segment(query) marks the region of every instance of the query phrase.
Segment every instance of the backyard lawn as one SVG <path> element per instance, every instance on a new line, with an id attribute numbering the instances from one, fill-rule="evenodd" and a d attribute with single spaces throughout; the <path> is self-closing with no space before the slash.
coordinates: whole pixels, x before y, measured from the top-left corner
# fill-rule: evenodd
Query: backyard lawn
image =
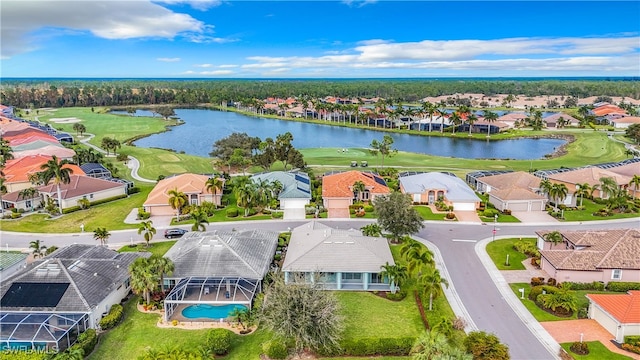
<path id="1" fill-rule="evenodd" d="M 564 343 L 560 344 L 574 359 L 579 360 L 604 360 L 602 359 L 611 360 L 632 360 L 631 357 L 626 356 L 612 352 L 608 349 L 601 343 L 598 341 L 592 341 L 590 342 L 586 342 L 588 345 L 590 353 L 587 355 L 578 355 L 570 351 L 570 347 L 573 343 Z"/>
<path id="2" fill-rule="evenodd" d="M 593 216 L 592 214 L 605 207 L 605 204 L 598 204 L 591 200 L 587 199 L 583 199 L 583 206 L 586 208 L 583 210 L 565 210 L 563 214 L 564 218 L 564 221 L 582 221 L 605 220 L 624 218 L 629 218 L 640 217 L 640 214 L 636 212 L 634 213 L 615 213 L 611 216 L 607 217 L 603 217 Z M 580 203 L 580 199 L 578 199 L 578 206 Z"/>
<path id="3" fill-rule="evenodd" d="M 526 254 L 516 251 L 513 247 L 516 242 L 523 241 L 530 243 L 535 246 L 536 238 L 526 238 L 522 239 L 516 238 L 511 239 L 503 239 L 490 242 L 486 247 L 486 251 L 493 261 L 496 266 L 499 270 L 526 270 L 522 262 L 523 261 L 528 258 Z M 507 255 L 509 255 L 509 267 L 505 264 Z"/>
<path id="4" fill-rule="evenodd" d="M 139 243 L 134 243 L 134 247 L 129 246 L 129 245 L 121 247 L 117 252 L 135 252 L 140 251 L 145 252 L 149 252 L 153 255 L 163 256 L 178 240 L 165 241 L 156 239 L 154 242 L 153 238 L 150 243 L 148 249 L 145 242 Z"/>

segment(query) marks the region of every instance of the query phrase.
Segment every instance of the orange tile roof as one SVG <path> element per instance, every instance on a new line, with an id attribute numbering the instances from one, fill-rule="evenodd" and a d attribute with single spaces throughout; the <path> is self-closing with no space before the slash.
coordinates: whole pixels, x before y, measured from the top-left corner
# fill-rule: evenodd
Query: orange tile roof
<path id="1" fill-rule="evenodd" d="M 29 127 L 24 129 L 7 135 L 7 134 L 3 135 L 4 139 L 10 142 L 15 139 L 24 137 L 41 135 L 52 136 L 45 132 L 31 127 Z"/>
<path id="2" fill-rule="evenodd" d="M 37 154 L 39 155 L 32 155 L 8 161 L 4 170 L 5 176 L 7 183 L 11 183 L 24 182 L 28 181 L 29 175 L 42 171 L 41 166 L 53 158 L 47 155 Z M 74 164 L 67 164 L 62 167 L 71 169 L 73 175 L 85 175 L 81 168 Z"/>
<path id="3" fill-rule="evenodd" d="M 322 196 L 328 198 L 352 198 L 354 193 L 351 188 L 356 181 L 362 181 L 367 189 L 373 194 L 389 194 L 390 191 L 384 180 L 377 174 L 353 170 L 324 176 L 322 179 Z M 376 178 L 381 182 L 383 183 L 376 182 Z"/>
<path id="4" fill-rule="evenodd" d="M 626 324 L 640 324 L 640 290 L 632 290 L 625 294 L 587 294 L 588 298 L 621 323 Z"/>
<path id="5" fill-rule="evenodd" d="M 160 180 L 149 194 L 144 204 L 145 206 L 158 205 L 168 205 L 169 195 L 167 194 L 170 190 L 175 189 L 186 194 L 213 194 L 205 188 L 205 183 L 210 177 L 206 175 L 202 175 L 189 173 L 185 173 Z"/>
<path id="6" fill-rule="evenodd" d="M 59 141 L 54 136 L 46 134 L 29 134 L 25 136 L 21 136 L 13 137 L 9 142 L 9 146 L 13 147 L 34 142 L 39 140 L 43 140 L 50 143 L 54 143 L 59 145 Z"/>

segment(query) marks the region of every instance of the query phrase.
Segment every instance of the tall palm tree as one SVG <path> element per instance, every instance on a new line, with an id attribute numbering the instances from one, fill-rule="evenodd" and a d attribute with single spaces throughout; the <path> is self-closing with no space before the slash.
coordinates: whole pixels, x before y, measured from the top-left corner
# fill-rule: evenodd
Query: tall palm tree
<path id="1" fill-rule="evenodd" d="M 471 136 L 472 131 L 474 123 L 478 120 L 477 116 L 473 113 L 472 112 L 468 114 L 466 122 L 469 124 L 469 131 L 468 135 Z"/>
<path id="2" fill-rule="evenodd" d="M 154 254 L 149 258 L 149 262 L 151 267 L 154 271 L 154 272 L 160 276 L 160 287 L 164 292 L 164 275 L 171 275 L 175 269 L 175 264 L 168 258 L 158 255 Z"/>
<path id="3" fill-rule="evenodd" d="M 214 176 L 208 179 L 205 183 L 205 189 L 213 194 L 215 198 L 223 189 L 224 184 L 224 180 L 218 176 L 214 175 Z"/>
<path id="4" fill-rule="evenodd" d="M 30 242 L 29 247 L 32 251 L 34 258 L 42 257 L 44 255 L 45 251 L 48 248 L 40 241 L 42 240 L 35 240 Z"/>
<path id="5" fill-rule="evenodd" d="M 395 293 L 408 278 L 408 270 L 406 266 L 402 264 L 391 265 L 387 262 L 381 266 L 380 276 L 389 278 L 390 284 L 391 293 Z"/>
<path id="6" fill-rule="evenodd" d="M 188 202 L 187 196 L 176 188 L 175 188 L 168 191 L 167 193 L 169 196 L 168 202 L 172 209 L 176 210 L 176 221 L 179 221 L 179 217 L 181 210 Z"/>
<path id="7" fill-rule="evenodd" d="M 562 202 L 566 197 L 568 193 L 568 189 L 565 184 L 560 184 L 554 183 L 551 188 L 549 192 L 549 194 L 552 198 L 554 200 L 555 210 L 558 211 L 558 202 Z"/>
<path id="8" fill-rule="evenodd" d="M 136 294 L 142 295 L 146 303 L 150 304 L 150 292 L 156 288 L 158 283 L 159 275 L 153 268 L 151 264 L 151 260 L 148 258 L 138 258 L 129 266 L 130 284 L 133 292 Z"/>
<path id="9" fill-rule="evenodd" d="M 153 222 L 150 220 L 146 221 L 144 221 L 139 224 L 138 233 L 139 234 L 143 234 L 143 237 L 146 243 L 146 247 L 148 248 L 151 240 L 156 233 L 156 229 L 153 226 Z"/>
<path id="10" fill-rule="evenodd" d="M 487 137 L 491 137 L 490 136 L 491 123 L 497 121 L 498 117 L 497 113 L 487 110 L 485 110 L 484 113 L 484 122 L 485 120 L 488 124 L 487 125 Z"/>
<path id="11" fill-rule="evenodd" d="M 637 191 L 640 187 L 640 175 L 636 174 L 635 173 L 629 183 L 629 186 L 633 186 L 634 190 L 634 198 L 638 197 L 636 195 Z"/>
<path id="12" fill-rule="evenodd" d="M 586 197 L 584 196 L 589 197 L 592 189 L 589 183 L 583 183 L 581 184 L 576 184 L 576 192 L 573 194 L 580 197 L 580 205 L 582 208 L 583 202 L 583 198 Z"/>
<path id="13" fill-rule="evenodd" d="M 65 165 L 71 163 L 67 160 L 60 161 L 54 154 L 51 159 L 41 166 L 41 171 L 38 175 L 45 185 L 52 181 L 56 186 L 58 201 L 59 212 L 62 214 L 62 203 L 60 185 L 61 183 L 66 184 L 70 183 L 71 179 L 70 177 L 73 172 L 71 168 L 65 167 Z"/>
<path id="14" fill-rule="evenodd" d="M 550 242 L 554 245 L 556 245 L 562 242 L 563 238 L 562 234 L 558 231 L 551 231 L 543 236 L 544 240 L 548 242 Z"/>
<path id="15" fill-rule="evenodd" d="M 13 148 L 9 145 L 9 141 L 8 141 L 4 139 L 0 138 L 0 168 L 4 168 L 5 165 L 8 160 L 10 160 L 14 159 L 13 150 Z"/>
<path id="16" fill-rule="evenodd" d="M 447 110 L 446 109 L 446 103 L 442 102 L 440 104 L 439 102 L 436 112 L 441 119 L 441 125 L 440 132 L 443 133 L 444 131 L 444 122 L 448 114 Z"/>
<path id="17" fill-rule="evenodd" d="M 101 228 L 99 227 L 94 230 L 94 234 L 93 236 L 95 240 L 99 240 L 101 245 L 106 246 L 108 239 L 111 235 L 107 230 L 105 227 Z"/>
<path id="18" fill-rule="evenodd" d="M 449 122 L 451 123 L 452 129 L 452 135 L 455 135 L 455 131 L 457 126 L 459 126 L 462 122 L 462 118 L 458 112 L 456 111 L 457 112 L 453 112 L 449 117 Z"/>
<path id="19" fill-rule="evenodd" d="M 352 190 L 354 193 L 354 197 L 358 200 L 362 200 L 362 195 L 366 190 L 366 185 L 360 180 L 356 180 L 352 186 Z"/>
<path id="20" fill-rule="evenodd" d="M 198 208 L 191 211 L 191 217 L 194 222 L 191 229 L 193 231 L 206 231 L 205 222 L 208 226 L 209 224 L 207 214 L 203 211 Z"/>
<path id="21" fill-rule="evenodd" d="M 418 279 L 418 283 L 421 291 L 424 295 L 429 294 L 429 309 L 431 312 L 432 308 L 433 299 L 443 294 L 443 290 L 441 285 L 445 285 L 448 289 L 449 284 L 448 281 L 440 276 L 439 270 L 433 268 L 429 268 L 427 272 L 421 275 Z"/>
<path id="22" fill-rule="evenodd" d="M 436 105 L 428 101 L 425 101 L 422 105 L 422 112 L 425 114 L 429 115 L 430 120 L 429 125 L 429 130 L 427 131 L 431 132 L 432 130 L 433 115 L 438 112 Z"/>
<path id="23" fill-rule="evenodd" d="M 248 218 L 250 210 L 255 204 L 258 194 L 256 185 L 251 182 L 237 188 L 235 189 L 237 201 L 237 205 L 244 209 L 244 216 Z"/>
<path id="24" fill-rule="evenodd" d="M 549 195 L 551 189 L 553 185 L 553 183 L 547 179 L 544 179 L 540 181 L 539 187 L 540 191 L 544 194 Z"/>
<path id="25" fill-rule="evenodd" d="M 434 266 L 435 262 L 433 257 L 433 253 L 425 247 L 420 244 L 420 247 L 413 246 L 408 249 L 403 256 L 407 263 L 407 267 L 410 274 L 414 275 L 419 277 L 422 273 L 424 268 L 429 268 Z"/>
<path id="26" fill-rule="evenodd" d="M 616 192 L 616 191 L 619 187 L 615 180 L 613 178 L 609 177 L 602 177 L 599 179 L 600 185 L 600 198 L 605 198 L 610 196 Z"/>

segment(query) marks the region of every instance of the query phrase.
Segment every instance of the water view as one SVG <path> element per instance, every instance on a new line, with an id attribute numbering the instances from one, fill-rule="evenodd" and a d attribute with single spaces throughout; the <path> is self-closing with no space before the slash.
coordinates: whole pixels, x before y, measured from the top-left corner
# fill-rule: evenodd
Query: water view
<path id="1" fill-rule="evenodd" d="M 169 149 L 194 155 L 208 157 L 214 142 L 236 132 L 245 132 L 250 135 L 263 139 L 270 137 L 274 139 L 280 134 L 290 132 L 294 138 L 293 145 L 298 149 L 327 147 L 334 148 L 367 148 L 373 139 L 381 140 L 385 133 L 379 131 L 364 129 L 357 129 L 247 116 L 233 112 L 195 109 L 175 109 L 177 116 L 185 122 L 183 125 L 172 127 L 170 131 L 154 135 L 138 140 L 134 144 L 141 147 L 151 147 Z M 543 158 L 547 154 L 552 153 L 566 141 L 559 139 L 520 139 L 493 141 L 475 140 L 463 138 L 435 137 L 389 133 L 394 139 L 393 147 L 400 151 L 404 151 L 446 157 L 454 157 L 471 159 L 488 158 L 504 158 L 524 160 Z M 139 111 L 136 115 L 148 116 L 153 115 L 148 111 Z M 113 112 L 121 115 L 127 112 Z"/>

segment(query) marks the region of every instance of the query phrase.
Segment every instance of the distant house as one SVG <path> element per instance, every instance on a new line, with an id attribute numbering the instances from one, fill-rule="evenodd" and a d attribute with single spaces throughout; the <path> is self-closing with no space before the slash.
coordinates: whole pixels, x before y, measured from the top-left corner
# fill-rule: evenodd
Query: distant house
<path id="1" fill-rule="evenodd" d="M 606 283 L 613 281 L 624 281 L 637 282 L 640 278 L 640 229 L 621 229 L 619 230 L 578 231 L 561 231 L 562 241 L 557 246 L 545 240 L 545 235 L 550 231 L 539 231 L 537 243 L 541 254 L 541 269 L 559 282 L 569 281 L 574 282 L 589 282 L 598 281 Z"/>
<path id="2" fill-rule="evenodd" d="M 576 198 L 574 195 L 578 189 L 578 185 L 586 183 L 592 187 L 600 184 L 600 178 L 612 178 L 619 187 L 627 189 L 630 181 L 631 177 L 619 174 L 608 169 L 604 169 L 594 166 L 590 166 L 582 168 L 547 175 L 548 180 L 553 183 L 564 184 L 568 189 L 568 195 L 562 203 L 571 206 L 576 206 Z M 593 192 L 593 197 L 608 198 L 609 195 L 605 193 L 599 188 Z"/>
<path id="3" fill-rule="evenodd" d="M 112 176 L 111 171 L 106 168 L 100 163 L 86 163 L 79 166 L 84 172 L 87 176 L 95 178 L 109 178 Z"/>
<path id="4" fill-rule="evenodd" d="M 282 268 L 286 283 L 292 283 L 297 281 L 312 282 L 316 281 L 321 282 L 324 289 L 339 290 L 390 291 L 388 278 L 381 276 L 382 267 L 386 264 L 395 265 L 386 237 L 365 237 L 360 230 L 351 229 L 347 230 L 335 229 L 323 224 L 313 221 L 293 229 Z"/>
<path id="5" fill-rule="evenodd" d="M 495 208 L 502 211 L 506 210 L 517 211 L 544 211 L 546 206 L 547 198 L 539 193 L 539 187 L 541 179 L 526 172 L 520 171 L 481 177 L 475 179 L 478 192 L 489 194 L 489 202 L 493 204 Z"/>
<path id="6" fill-rule="evenodd" d="M 71 149 L 63 147 L 59 145 L 49 145 L 34 149 L 19 151 L 15 151 L 13 154 L 14 158 L 17 159 L 24 157 L 36 155 L 42 155 L 55 156 L 61 160 L 72 160 L 75 154 L 75 151 Z"/>
<path id="7" fill-rule="evenodd" d="M 8 192 L 19 191 L 34 186 L 29 180 L 29 178 L 37 173 L 42 171 L 41 167 L 53 158 L 50 156 L 39 154 L 35 154 L 33 155 L 7 161 L 6 165 L 3 171 L 5 175 L 5 184 Z M 62 167 L 71 169 L 73 175 L 85 175 L 81 168 L 73 164 L 67 164 Z"/>
<path id="8" fill-rule="evenodd" d="M 86 176 L 71 175 L 69 184 L 61 183 L 60 185 L 62 208 L 66 208 L 79 205 L 78 201 L 85 198 L 91 202 L 117 197 L 118 196 L 127 195 L 126 184 L 94 178 Z M 46 204 L 48 198 L 52 198 L 57 203 L 58 199 L 57 192 L 57 187 L 54 183 L 49 185 L 41 186 L 36 189 L 43 195 L 43 200 Z"/>
<path id="9" fill-rule="evenodd" d="M 640 291 L 636 290 L 632 290 L 625 294 L 587 294 L 586 296 L 589 300 L 589 318 L 594 319 L 603 327 L 614 336 L 616 342 L 623 343 L 626 336 L 636 336 L 640 335 Z"/>
<path id="10" fill-rule="evenodd" d="M 164 255 L 173 261 L 175 269 L 171 275 L 165 277 L 165 284 L 171 286 L 172 290 L 165 299 L 165 320 L 167 321 L 173 316 L 180 316 L 186 307 L 197 304 L 220 305 L 238 305 L 250 308 L 254 295 L 261 291 L 263 279 L 270 268 L 278 242 L 278 233 L 273 231 L 259 230 L 219 231 L 221 230 L 202 232 L 188 232 Z"/>
<path id="11" fill-rule="evenodd" d="M 627 116 L 623 117 L 620 117 L 614 120 L 611 120 L 611 124 L 614 128 L 619 129 L 625 129 L 634 124 L 640 124 L 640 117 L 634 116 Z"/>
<path id="12" fill-rule="evenodd" d="M 481 200 L 469 186 L 462 180 L 454 175 L 437 172 L 428 172 L 409 175 L 399 177 L 400 191 L 410 195 L 414 203 L 427 204 L 431 205 L 440 200 L 444 202 L 449 206 L 453 206 L 455 211 L 475 211 L 479 206 Z"/>
<path id="13" fill-rule="evenodd" d="M 580 122 L 579 120 L 575 118 L 570 115 L 563 113 L 555 113 L 543 118 L 543 120 L 546 124 L 546 128 L 558 128 L 562 118 L 564 121 L 564 127 L 573 126 L 579 126 Z"/>
<path id="14" fill-rule="evenodd" d="M 517 112 L 513 112 L 502 115 L 498 118 L 496 122 L 506 123 L 509 127 L 510 128 L 515 128 L 517 123 L 521 123 L 523 121 L 528 117 L 525 113 Z"/>
<path id="15" fill-rule="evenodd" d="M 187 173 L 161 179 L 148 196 L 144 204 L 145 211 L 152 215 L 175 215 L 175 211 L 169 204 L 169 191 L 175 189 L 185 194 L 188 199 L 188 204 L 195 205 L 200 205 L 205 201 L 210 202 L 218 206 L 221 206 L 222 190 L 215 194 L 206 189 L 206 182 L 212 176 Z M 224 179 L 220 178 L 224 183 Z"/>
<path id="16" fill-rule="evenodd" d="M 53 254 L 35 261 L 9 278 L 3 280 L 0 286 L 0 324 L 2 328 L 0 339 L 3 348 L 63 351 L 75 343 L 79 334 L 89 328 L 97 328 L 100 319 L 108 312 L 112 305 L 120 303 L 130 291 L 128 267 L 138 257 L 150 256 L 146 253 L 121 253 L 99 246 L 75 244 L 56 250 Z"/>
<path id="17" fill-rule="evenodd" d="M 70 134 L 66 133 L 57 133 L 53 136 L 60 142 L 69 143 L 73 143 L 74 141 L 73 137 Z"/>
<path id="18" fill-rule="evenodd" d="M 278 195 L 278 199 L 280 203 L 280 209 L 283 210 L 283 217 L 285 220 L 294 219 L 305 219 L 306 215 L 305 210 L 305 206 L 309 204 L 311 197 L 311 181 L 307 174 L 300 172 L 293 172 L 276 171 L 252 175 L 251 180 L 257 183 L 264 182 L 278 182 L 282 185 L 282 189 Z"/>
<path id="19" fill-rule="evenodd" d="M 350 218 L 349 207 L 356 201 L 373 201 L 376 197 L 390 194 L 390 190 L 387 185 L 384 179 L 375 173 L 370 172 L 356 171 L 350 171 L 333 173 L 324 175 L 322 179 L 322 189 L 323 205 L 328 211 L 328 218 Z M 353 186 L 358 180 L 365 184 L 365 191 L 361 193 L 354 191 Z"/>

